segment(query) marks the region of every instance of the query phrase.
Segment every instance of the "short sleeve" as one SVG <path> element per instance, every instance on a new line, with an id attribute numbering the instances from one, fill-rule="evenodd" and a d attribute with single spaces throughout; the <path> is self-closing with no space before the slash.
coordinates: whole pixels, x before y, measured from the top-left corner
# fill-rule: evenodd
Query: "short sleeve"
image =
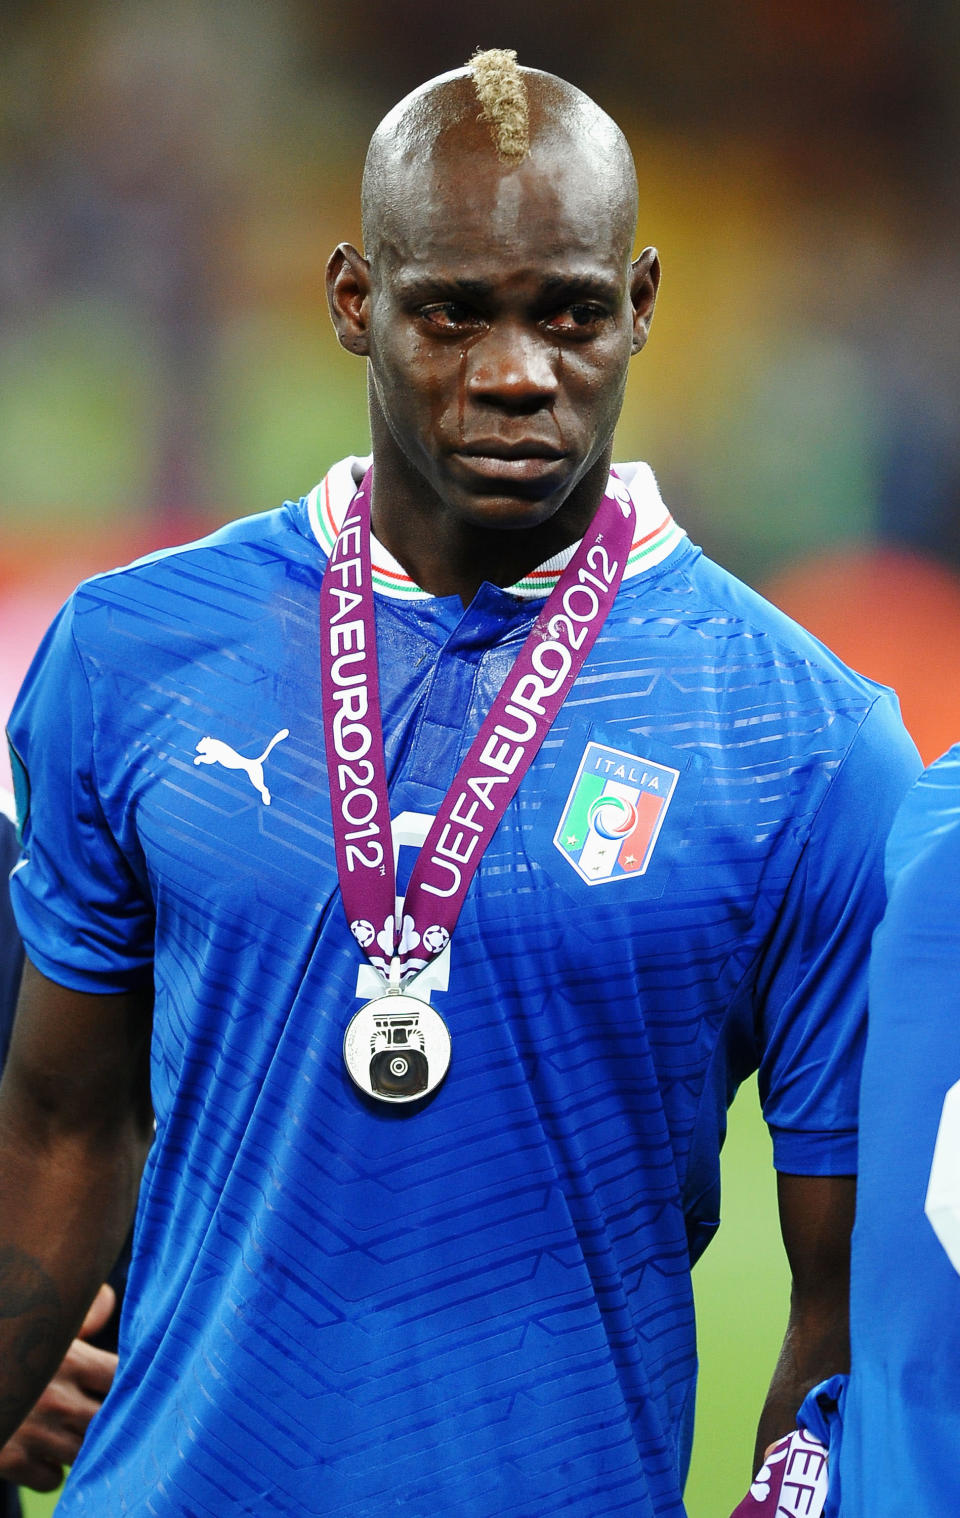
<path id="1" fill-rule="evenodd" d="M 849 1174 L 856 1172 L 858 1098 L 866 1020 L 868 966 L 871 937 L 885 905 L 883 864 L 885 842 L 899 804 L 922 767 L 916 749 L 902 725 L 893 693 L 884 692 L 872 705 L 829 784 L 806 841 L 765 954 L 758 983 L 760 1056 L 759 1089 L 764 1115 L 772 1135 L 775 1168 L 786 1173 L 818 1175 Z"/>
<path id="2" fill-rule="evenodd" d="M 94 993 L 126 991 L 150 977 L 153 957 L 153 911 L 151 902 L 117 842 L 104 813 L 97 785 L 98 734 L 86 672 L 74 636 L 75 597 L 57 617 L 40 647 L 15 703 L 8 730 L 23 853 L 11 876 L 11 900 L 28 957 L 49 978 L 72 989 Z"/>

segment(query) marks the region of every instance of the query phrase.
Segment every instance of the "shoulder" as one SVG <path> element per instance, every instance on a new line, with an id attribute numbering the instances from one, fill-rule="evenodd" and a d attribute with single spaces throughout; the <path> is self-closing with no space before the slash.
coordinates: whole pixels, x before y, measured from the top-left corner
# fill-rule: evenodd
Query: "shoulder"
<path id="1" fill-rule="evenodd" d="M 258 562 L 271 563 L 281 557 L 296 556 L 300 541 L 304 541 L 305 503 L 287 502 L 275 509 L 228 522 L 199 539 L 160 549 L 126 564 L 100 573 L 81 583 L 74 595 L 82 599 L 95 599 L 100 596 L 120 596 L 138 586 L 164 582 L 218 563 L 225 569 L 232 563 L 247 569 Z"/>
<path id="2" fill-rule="evenodd" d="M 241 595 L 256 596 L 259 584 L 269 582 L 271 575 L 319 571 L 337 532 L 327 529 L 333 511 L 338 523 L 370 460 L 350 455 L 336 463 L 310 492 L 298 499 L 285 501 L 277 508 L 232 520 L 198 539 L 159 550 L 83 581 L 74 594 L 73 603 L 85 609 L 102 602 L 123 606 L 150 600 L 151 592 L 160 588 L 180 590 L 189 599 L 207 581 L 215 605 L 239 586 Z"/>
<path id="3" fill-rule="evenodd" d="M 705 555 L 699 555 L 686 569 L 702 615 L 716 619 L 719 634 L 733 639 L 730 652 L 743 659 L 753 658 L 767 662 L 772 677 L 796 679 L 845 688 L 854 700 L 860 700 L 866 708 L 887 692 L 887 688 L 854 670 L 827 646 L 776 606 Z"/>
<path id="4" fill-rule="evenodd" d="M 118 699 L 130 701 L 133 680 L 163 679 L 179 666 L 205 660 L 212 650 L 242 651 L 251 657 L 270 644 L 273 624 L 281 625 L 285 587 L 298 582 L 308 586 L 319 572 L 320 555 L 309 528 L 305 499 L 257 515 L 237 519 L 196 540 L 165 548 L 89 578 L 76 587 L 46 632 L 20 689 L 12 731 L 47 706 L 55 719 L 57 705 L 71 690 L 79 703 L 105 695 L 104 674 Z"/>
<path id="5" fill-rule="evenodd" d="M 201 538 L 159 550 L 83 581 L 70 596 L 58 621 L 75 642 L 82 660 L 87 652 L 125 637 L 168 644 L 202 642 L 206 638 L 232 638 L 276 600 L 278 589 L 291 580 L 309 582 L 320 566 L 320 557 L 309 525 L 306 497 L 265 512 L 229 522 Z"/>
<path id="6" fill-rule="evenodd" d="M 891 829 L 886 852 L 886 872 L 888 891 L 892 892 L 897 879 L 936 857 L 934 869 L 941 868 L 941 856 L 960 858 L 960 744 L 956 744 L 926 768 L 904 798 Z"/>
<path id="7" fill-rule="evenodd" d="M 896 710 L 895 699 L 886 688 L 849 667 L 835 653 L 789 616 L 693 545 L 679 527 L 670 549 L 652 574 L 637 576 L 624 584 L 626 616 L 635 628 L 648 631 L 655 622 L 672 641 L 672 651 L 694 651 L 724 682 L 739 688 L 749 676 L 771 694 L 784 687 L 805 688 L 807 700 L 839 701 L 845 708 L 865 714 L 878 700 Z M 653 475 L 647 464 L 615 464 L 636 502 L 660 498 Z"/>

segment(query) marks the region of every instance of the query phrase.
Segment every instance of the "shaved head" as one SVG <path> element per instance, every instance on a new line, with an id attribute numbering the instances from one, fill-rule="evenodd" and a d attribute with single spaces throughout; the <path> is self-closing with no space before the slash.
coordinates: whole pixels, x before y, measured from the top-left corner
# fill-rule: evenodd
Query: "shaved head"
<path id="1" fill-rule="evenodd" d="M 393 242 L 396 230 L 409 234 L 409 220 L 438 176 L 461 175 L 463 193 L 470 193 L 467 159 L 476 156 L 492 160 L 506 178 L 528 161 L 569 166 L 588 176 L 595 188 L 596 214 L 604 218 L 612 238 L 623 242 L 629 258 L 637 212 L 637 183 L 631 151 L 620 128 L 590 97 L 557 76 L 518 66 L 511 50 L 490 50 L 476 55 L 467 66 L 430 80 L 400 101 L 380 123 L 372 137 L 365 164 L 362 188 L 363 235 L 367 256 L 375 260 L 384 241 Z"/>

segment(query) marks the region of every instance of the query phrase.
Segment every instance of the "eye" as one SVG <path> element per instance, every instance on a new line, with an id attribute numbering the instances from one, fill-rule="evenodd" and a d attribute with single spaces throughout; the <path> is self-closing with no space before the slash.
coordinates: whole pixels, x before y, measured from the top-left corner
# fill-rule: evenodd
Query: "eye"
<path id="1" fill-rule="evenodd" d="M 420 318 L 434 328 L 444 332 L 455 333 L 474 328 L 482 322 L 477 312 L 462 302 L 448 301 L 432 303 L 419 308 L 418 314 Z"/>
<path id="2" fill-rule="evenodd" d="M 554 313 L 548 320 L 547 326 L 571 335 L 591 335 L 597 331 L 608 318 L 609 313 L 605 307 L 595 302 L 585 301 L 576 301 Z"/>

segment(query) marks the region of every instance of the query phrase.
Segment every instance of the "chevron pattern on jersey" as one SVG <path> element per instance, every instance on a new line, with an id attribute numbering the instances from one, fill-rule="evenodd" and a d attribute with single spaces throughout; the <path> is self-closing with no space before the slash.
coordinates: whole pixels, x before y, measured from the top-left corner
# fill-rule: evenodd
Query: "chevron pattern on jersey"
<path id="1" fill-rule="evenodd" d="M 854 1138 L 864 952 L 881 897 L 877 843 L 911 760 L 889 701 L 679 538 L 673 552 L 625 582 L 601 637 L 483 860 L 431 999 L 451 1029 L 454 1058 L 445 1084 L 421 1112 L 376 1109 L 353 1088 L 340 1059 L 344 1028 L 366 992 L 337 889 L 321 728 L 317 596 L 323 565 L 306 500 L 86 584 L 51 633 L 18 703 L 11 731 L 32 775 L 34 806 L 16 889 L 21 928 L 39 968 L 81 990 L 119 989 L 155 966 L 153 1081 L 158 1127 L 142 1190 L 118 1378 L 61 1498 L 60 1513 L 229 1518 L 235 1514 L 513 1518 L 681 1515 L 696 1362 L 689 1266 L 718 1221 L 718 1156 L 728 1095 L 757 1064 L 779 1164 L 813 1172 L 849 1169 Z M 393 815 L 431 815 L 536 614 L 537 602 L 485 585 L 468 611 L 452 599 L 385 596 L 378 601 L 378 645 Z M 596 883 L 580 878 L 554 839 L 588 745 L 640 756 L 678 778 L 645 871 Z M 400 847 L 400 887 L 413 853 Z"/>

